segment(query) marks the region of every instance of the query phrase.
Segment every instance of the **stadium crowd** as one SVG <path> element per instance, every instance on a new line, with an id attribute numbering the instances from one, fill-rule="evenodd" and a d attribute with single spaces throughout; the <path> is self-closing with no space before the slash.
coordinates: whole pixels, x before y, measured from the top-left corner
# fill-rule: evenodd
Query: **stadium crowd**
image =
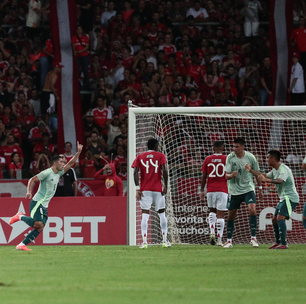
<path id="1" fill-rule="evenodd" d="M 250 106 L 267 105 L 274 89 L 271 62 L 269 55 L 268 16 L 268 1 L 248 0 L 183 0 L 179 1 L 141 0 L 132 1 L 76 0 L 76 8 L 78 12 L 78 25 L 71 39 L 73 53 L 78 63 L 86 144 L 86 152 L 75 168 L 79 177 L 90 178 L 108 162 L 113 162 L 120 179 L 127 180 L 127 152 L 128 100 L 141 107 L 175 107 Z M 0 0 L 0 156 L 3 178 L 15 177 L 20 168 L 33 175 L 48 167 L 48 161 L 57 149 L 56 143 L 57 117 L 55 107 L 51 105 L 47 116 L 42 109 L 43 91 L 47 75 L 58 63 L 52 62 L 54 55 L 54 45 L 49 29 L 49 1 L 29 0 Z M 296 49 L 295 58 L 300 59 L 304 69 L 306 49 L 305 42 L 295 32 L 305 28 L 304 13 L 306 9 L 305 1 L 294 1 L 294 20 L 299 27 L 292 34 L 292 42 Z M 71 157 L 71 143 L 65 143 L 65 158 Z"/>

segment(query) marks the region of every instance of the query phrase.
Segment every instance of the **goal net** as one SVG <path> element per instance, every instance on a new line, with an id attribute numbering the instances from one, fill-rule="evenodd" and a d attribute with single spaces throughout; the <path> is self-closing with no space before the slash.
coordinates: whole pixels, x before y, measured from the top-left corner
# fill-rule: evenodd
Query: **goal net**
<path id="1" fill-rule="evenodd" d="M 268 150 L 274 148 L 279 149 L 282 155 L 282 160 L 292 169 L 297 189 L 300 196 L 300 203 L 292 215 L 292 219 L 286 221 L 288 231 L 287 238 L 289 243 L 306 243 L 306 234 L 302 224 L 302 212 L 306 187 L 304 174 L 300 167 L 306 152 L 306 115 L 304 107 L 243 107 L 211 108 L 139 108 L 129 107 L 129 244 L 136 245 L 142 242 L 140 223 L 141 223 L 141 210 L 135 198 L 135 188 L 133 180 L 132 162 L 138 154 L 147 150 L 147 140 L 155 137 L 159 142 L 160 151 L 167 156 L 169 176 L 168 191 L 166 198 L 166 214 L 168 221 L 168 240 L 173 243 L 198 244 L 208 244 L 210 233 L 208 222 L 208 211 L 206 199 L 200 200 L 201 168 L 205 157 L 212 154 L 212 146 L 215 140 L 222 140 L 225 145 L 224 154 L 229 154 L 232 150 L 232 144 L 235 138 L 242 137 L 246 140 L 246 149 L 255 155 L 257 159 L 262 172 L 267 172 L 271 169 L 266 165 L 266 157 Z M 256 188 L 258 225 L 257 238 L 260 244 L 274 243 L 274 234 L 271 220 L 278 202 L 278 196 L 274 185 L 264 183 L 263 188 L 264 196 L 263 200 L 259 200 Z M 249 217 L 246 205 L 242 204 L 241 209 L 237 213 L 233 242 L 237 244 L 249 243 L 250 239 Z M 151 211 L 148 234 L 148 243 L 161 243 L 161 236 L 159 218 L 155 211 Z M 225 226 L 223 242 L 227 239 Z"/>

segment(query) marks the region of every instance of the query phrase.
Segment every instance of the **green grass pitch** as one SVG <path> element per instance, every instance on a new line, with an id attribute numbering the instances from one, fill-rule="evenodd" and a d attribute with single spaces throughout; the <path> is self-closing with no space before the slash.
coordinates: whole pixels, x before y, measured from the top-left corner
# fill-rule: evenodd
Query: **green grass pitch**
<path id="1" fill-rule="evenodd" d="M 290 245 L 290 250 L 267 250 L 268 245 L 261 245 L 257 250 L 249 245 L 237 245 L 230 249 L 225 249 L 212 246 L 173 245 L 170 249 L 159 246 L 150 246 L 144 251 L 137 247 L 121 246 L 30 246 L 33 252 L 18 252 L 11 246 L 1 246 L 0 251 L 0 303 L 6 304 L 15 303 L 75 303 L 108 303 L 113 304 L 120 303 L 164 303 L 186 304 L 201 303 L 215 304 L 222 303 L 258 303 L 262 304 L 275 303 L 306 303 L 306 277 L 305 273 L 306 245 Z"/>

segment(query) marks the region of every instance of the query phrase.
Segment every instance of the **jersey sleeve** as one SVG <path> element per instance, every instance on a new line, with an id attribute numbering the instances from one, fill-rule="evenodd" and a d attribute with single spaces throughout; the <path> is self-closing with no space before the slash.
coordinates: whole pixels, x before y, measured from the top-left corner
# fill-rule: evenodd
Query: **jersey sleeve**
<path id="1" fill-rule="evenodd" d="M 137 156 L 133 163 L 131 167 L 134 168 L 136 167 L 139 168 L 139 160 L 138 156 Z"/>
<path id="2" fill-rule="evenodd" d="M 252 169 L 256 171 L 259 171 L 260 170 L 258 162 L 255 156 L 253 154 L 252 156 Z"/>
<path id="3" fill-rule="evenodd" d="M 161 161 L 161 165 L 167 164 L 166 156 L 163 154 L 162 153 Z"/>
<path id="4" fill-rule="evenodd" d="M 267 177 L 269 178 L 273 178 L 273 172 L 271 169 L 271 171 L 267 173 Z"/>
<path id="5" fill-rule="evenodd" d="M 232 169 L 232 166 L 230 160 L 230 155 L 228 155 L 226 160 L 225 171 L 226 172 L 227 172 L 231 173 Z"/>
<path id="6" fill-rule="evenodd" d="M 50 175 L 50 170 L 53 170 L 49 168 L 47 169 L 42 171 L 38 174 L 36 176 L 38 177 L 39 181 L 41 181 L 48 177 L 49 173 Z"/>
<path id="7" fill-rule="evenodd" d="M 288 170 L 283 167 L 282 166 L 280 173 L 281 174 L 277 177 L 283 180 L 284 181 L 286 181 L 288 178 L 289 177 Z"/>

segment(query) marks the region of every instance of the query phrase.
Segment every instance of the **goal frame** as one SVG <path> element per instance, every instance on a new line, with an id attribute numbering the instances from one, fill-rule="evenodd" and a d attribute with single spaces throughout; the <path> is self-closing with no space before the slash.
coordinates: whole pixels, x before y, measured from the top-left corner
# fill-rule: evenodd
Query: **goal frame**
<path id="1" fill-rule="evenodd" d="M 267 106 L 245 107 L 240 106 L 234 107 L 152 107 L 148 108 L 142 107 L 136 107 L 129 103 L 128 116 L 128 180 L 127 213 L 127 245 L 136 246 L 136 208 L 137 204 L 135 196 L 136 194 L 136 189 L 133 178 L 133 170 L 131 166 L 136 156 L 136 147 L 134 139 L 135 138 L 136 120 L 136 114 L 192 114 L 235 113 L 274 113 L 305 112 L 305 119 L 306 117 L 306 106 Z"/>

